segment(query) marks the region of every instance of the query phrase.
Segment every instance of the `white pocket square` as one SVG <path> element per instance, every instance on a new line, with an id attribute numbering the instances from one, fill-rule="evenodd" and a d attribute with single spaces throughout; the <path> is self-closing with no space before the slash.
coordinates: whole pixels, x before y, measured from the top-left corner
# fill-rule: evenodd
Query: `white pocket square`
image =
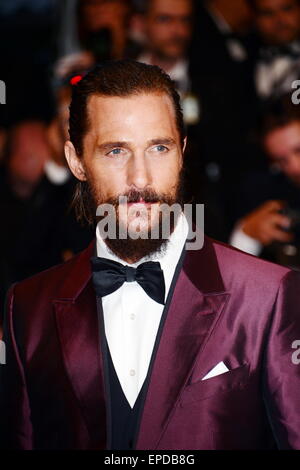
<path id="1" fill-rule="evenodd" d="M 220 362 L 201 379 L 201 380 L 205 380 L 222 374 L 228 372 L 229 370 L 224 363 L 225 362 Z"/>

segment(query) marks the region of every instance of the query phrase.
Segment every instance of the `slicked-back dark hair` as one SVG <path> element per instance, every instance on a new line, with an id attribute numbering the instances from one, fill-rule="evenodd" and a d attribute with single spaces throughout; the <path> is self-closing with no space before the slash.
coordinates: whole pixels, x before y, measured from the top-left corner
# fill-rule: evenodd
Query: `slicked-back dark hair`
<path id="1" fill-rule="evenodd" d="M 145 93 L 158 93 L 166 94 L 170 98 L 174 108 L 176 123 L 182 145 L 186 134 L 184 124 L 182 111 L 180 103 L 180 98 L 176 90 L 174 83 L 168 75 L 157 66 L 144 64 L 133 60 L 125 59 L 126 60 L 110 61 L 106 62 L 97 66 L 83 77 L 82 80 L 73 86 L 70 108 L 69 135 L 78 156 L 82 156 L 83 152 L 83 139 L 89 128 L 89 121 L 87 109 L 88 100 L 91 96 L 120 97 L 128 97 Z"/>

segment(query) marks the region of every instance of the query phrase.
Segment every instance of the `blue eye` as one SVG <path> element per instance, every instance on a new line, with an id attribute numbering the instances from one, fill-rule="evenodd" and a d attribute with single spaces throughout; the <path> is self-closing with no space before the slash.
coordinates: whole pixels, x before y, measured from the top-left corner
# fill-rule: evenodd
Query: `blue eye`
<path id="1" fill-rule="evenodd" d="M 166 147 L 163 145 L 158 145 L 157 147 L 156 145 L 156 150 L 157 148 L 158 152 L 164 152 L 169 149 L 166 148 L 168 147 Z"/>
<path id="2" fill-rule="evenodd" d="M 112 154 L 113 155 L 119 155 L 121 153 L 121 149 L 120 148 L 116 148 L 112 150 L 108 153 L 108 155 Z"/>

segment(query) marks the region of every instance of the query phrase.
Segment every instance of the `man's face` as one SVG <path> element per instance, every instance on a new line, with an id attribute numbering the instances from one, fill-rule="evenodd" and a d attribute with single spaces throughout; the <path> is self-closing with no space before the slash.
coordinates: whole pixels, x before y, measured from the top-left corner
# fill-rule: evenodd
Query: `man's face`
<path id="1" fill-rule="evenodd" d="M 116 206 L 119 225 L 127 227 L 133 222 L 140 227 L 140 231 L 148 233 L 150 228 L 159 224 L 159 210 L 162 202 L 169 204 L 177 203 L 179 181 L 182 164 L 182 151 L 179 134 L 176 125 L 175 114 L 171 100 L 166 94 L 152 93 L 121 97 L 112 97 L 94 96 L 90 97 L 88 104 L 89 129 L 84 138 L 84 151 L 81 159 L 74 155 L 74 151 L 65 151 L 71 169 L 77 178 L 88 181 L 96 206 L 106 203 Z M 117 198 L 124 195 L 128 197 L 128 204 L 119 206 Z"/>
<path id="2" fill-rule="evenodd" d="M 256 0 L 256 26 L 264 42 L 270 45 L 282 45 L 290 42 L 298 38 L 300 33 L 300 2 L 297 0 Z"/>
<path id="3" fill-rule="evenodd" d="M 163 59 L 176 60 L 185 56 L 188 44 L 191 38 L 192 28 L 192 0 L 151 0 L 150 7 L 145 19 L 145 23 L 146 35 L 149 48 L 156 54 Z"/>
<path id="4" fill-rule="evenodd" d="M 114 29 L 114 28 L 124 24 L 128 14 L 128 4 L 126 0 L 82 0 L 82 17 L 85 25 L 88 31 L 97 31 L 102 28 Z"/>
<path id="5" fill-rule="evenodd" d="M 277 128 L 266 135 L 264 142 L 265 148 L 272 162 L 277 164 L 285 175 L 292 181 L 298 185 L 300 185 L 300 121 L 295 121 L 283 127 Z"/>

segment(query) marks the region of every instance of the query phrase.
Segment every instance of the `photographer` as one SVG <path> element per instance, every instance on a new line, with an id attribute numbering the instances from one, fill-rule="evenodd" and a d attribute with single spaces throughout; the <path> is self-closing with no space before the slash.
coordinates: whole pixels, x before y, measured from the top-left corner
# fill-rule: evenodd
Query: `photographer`
<path id="1" fill-rule="evenodd" d="M 61 38 L 60 51 L 61 55 L 55 67 L 55 76 L 61 79 L 79 70 L 84 71 L 92 67 L 95 63 L 113 59 L 119 59 L 123 57 L 135 56 L 140 47 L 129 36 L 130 25 L 133 9 L 131 0 L 76 0 L 73 12 L 74 30 L 68 39 L 64 22 L 61 25 Z M 69 20 L 67 5 L 62 5 L 62 16 L 68 24 Z M 69 38 L 70 44 L 67 43 Z"/>
<path id="2" fill-rule="evenodd" d="M 261 144 L 268 157 L 270 165 L 267 171 L 249 174 L 240 186 L 236 199 L 237 203 L 236 212 L 239 220 L 229 240 L 232 245 L 249 253 L 263 257 L 279 263 L 300 268 L 300 129 L 300 107 L 293 104 L 290 95 L 286 95 L 276 102 L 272 103 L 263 118 L 261 129 Z"/>

